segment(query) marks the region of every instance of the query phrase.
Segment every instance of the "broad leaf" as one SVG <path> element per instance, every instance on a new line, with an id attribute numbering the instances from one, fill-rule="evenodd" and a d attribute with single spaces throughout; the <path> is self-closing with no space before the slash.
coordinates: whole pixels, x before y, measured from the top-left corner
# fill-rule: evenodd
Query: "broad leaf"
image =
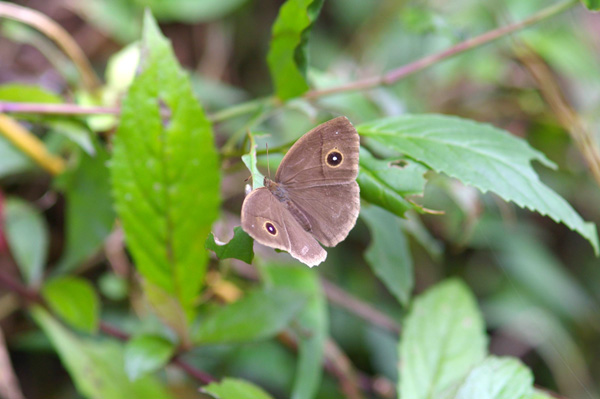
<path id="1" fill-rule="evenodd" d="M 134 398 L 163 399 L 171 397 L 163 386 L 155 379 L 147 376 L 131 382 L 125 373 L 123 357 L 123 346 L 119 343 L 107 340 L 101 341 L 81 338 L 70 332 L 40 307 L 34 307 L 31 312 L 34 319 L 42 328 L 54 346 L 63 364 L 69 373 L 78 391 L 83 397 L 91 399 L 130 399 Z"/>
<path id="2" fill-rule="evenodd" d="M 272 36 L 267 60 L 277 96 L 283 100 L 299 96 L 308 90 L 309 86 L 306 80 L 306 73 L 308 62 L 308 54 L 307 47 L 308 37 L 319 14 L 323 0 L 287 0 L 281 7 L 272 29 Z"/>
<path id="3" fill-rule="evenodd" d="M 465 378 L 470 369 L 482 361 L 486 355 L 486 340 L 484 323 L 473 296 L 464 284 L 456 280 L 450 280 L 436 286 L 415 299 L 412 309 L 405 319 L 399 349 L 401 367 L 399 375 L 399 393 L 401 398 L 420 399 L 437 399 L 453 397 L 459 383 Z"/>
<path id="4" fill-rule="evenodd" d="M 177 63 L 170 46 L 148 12 L 145 19 L 142 67 L 122 105 L 121 122 L 114 141 L 114 151 L 111 166 L 112 181 L 117 213 L 121 219 L 127 243 L 139 271 L 147 279 L 177 297 L 188 311 L 203 282 L 208 255 L 203 245 L 218 214 L 219 198 L 219 169 L 211 126 L 192 93 L 188 79 Z"/>
<path id="5" fill-rule="evenodd" d="M 46 261 L 49 243 L 48 227 L 45 220 L 39 211 L 24 201 L 16 198 L 8 198 L 4 203 L 4 224 L 3 228 L 10 251 L 18 266 L 25 281 L 30 285 L 35 285 L 40 282 Z"/>
<path id="6" fill-rule="evenodd" d="M 361 135 L 371 138 L 425 164 L 435 171 L 445 173 L 479 189 L 483 192 L 491 191 L 496 193 L 506 200 L 514 202 L 518 205 L 538 212 L 566 225 L 587 239 L 598 254 L 598 235 L 594 224 L 584 222 L 568 202 L 541 182 L 537 174 L 530 164 L 532 160 L 537 160 L 549 167 L 555 166 L 543 154 L 533 149 L 524 141 L 490 125 L 442 115 L 409 115 L 383 119 L 358 126 L 357 129 Z"/>
<path id="7" fill-rule="evenodd" d="M 455 399 L 530 399 L 533 392 L 533 377 L 531 371 L 516 358 L 490 356 L 470 372 L 466 379 L 460 387 Z"/>
<path id="8" fill-rule="evenodd" d="M 236 302 L 216 310 L 209 314 L 200 321 L 192 336 L 193 341 L 200 344 L 217 343 L 239 343 L 269 338 L 278 333 L 290 323 L 306 302 L 306 297 L 294 291 L 286 289 L 275 288 L 251 292 Z"/>
<path id="9" fill-rule="evenodd" d="M 175 350 L 174 344 L 161 336 L 151 335 L 138 335 L 127 342 L 125 346 L 125 371 L 131 380 L 135 380 L 142 376 L 154 371 L 158 370 L 166 365 L 174 354 Z"/>
<path id="10" fill-rule="evenodd" d="M 232 378 L 224 378 L 222 381 L 209 384 L 206 387 L 202 388 L 202 392 L 209 394 L 217 399 L 273 399 L 270 395 L 260 388 L 253 384 L 243 380 Z"/>
<path id="11" fill-rule="evenodd" d="M 357 179 L 360 189 L 361 197 L 371 203 L 386 209 L 395 214 L 402 217 L 407 210 L 414 209 L 420 211 L 422 208 L 415 204 L 408 201 L 404 198 L 408 195 L 422 194 L 426 182 L 423 175 L 428 169 L 415 161 L 404 161 L 402 166 L 395 165 L 395 160 L 378 160 L 369 152 L 361 147 L 360 152 L 360 172 Z"/>
<path id="12" fill-rule="evenodd" d="M 327 304 L 317 274 L 306 268 L 287 265 L 268 265 L 264 270 L 266 283 L 275 287 L 292 290 L 304 293 L 309 296 L 309 301 L 298 317 L 298 323 L 302 333 L 298 335 L 298 350 L 299 354 L 294 383 L 290 399 L 308 399 L 313 398 L 320 384 L 322 376 L 322 366 L 324 354 L 324 347 L 328 332 L 328 321 Z"/>
<path id="13" fill-rule="evenodd" d="M 599 11 L 600 9 L 600 0 L 581 0 L 582 3 L 589 9 L 593 11 Z"/>
<path id="14" fill-rule="evenodd" d="M 81 278 L 68 276 L 55 278 L 48 281 L 42 287 L 41 293 L 48 306 L 67 323 L 76 328 L 88 332 L 93 332 L 97 330 L 99 319 L 99 300 L 93 288 L 89 282 Z"/>
<path id="15" fill-rule="evenodd" d="M 96 156 L 91 156 L 84 152 L 79 153 L 79 162 L 75 167 L 61 175 L 57 184 L 65 194 L 66 200 L 66 242 L 65 251 L 59 263 L 59 268 L 64 271 L 72 269 L 93 255 L 98 251 L 111 231 L 115 219 L 110 192 L 109 171 L 107 165 L 108 155 L 104 147 L 98 146 L 95 150 Z"/>
<path id="16" fill-rule="evenodd" d="M 254 240 L 239 226 L 234 228 L 234 237 L 227 243 L 222 243 L 217 241 L 212 233 L 209 234 L 205 244 L 206 249 L 213 250 L 219 259 L 225 259 L 232 258 L 241 260 L 251 265 L 254 256 L 253 247 Z"/>
<path id="17" fill-rule="evenodd" d="M 376 206 L 370 206 L 361 208 L 360 215 L 368 226 L 371 233 L 371 242 L 365 254 L 366 259 L 375 274 L 401 304 L 406 305 L 410 298 L 410 294 L 414 284 L 412 259 L 406 239 L 398 218 L 392 214 Z"/>

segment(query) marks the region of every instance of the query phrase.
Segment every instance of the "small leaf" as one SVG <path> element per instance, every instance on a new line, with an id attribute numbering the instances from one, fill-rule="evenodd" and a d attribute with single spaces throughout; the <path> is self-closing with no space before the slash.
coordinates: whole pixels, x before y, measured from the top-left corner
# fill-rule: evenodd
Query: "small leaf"
<path id="1" fill-rule="evenodd" d="M 253 384 L 243 380 L 232 378 L 225 378 L 220 382 L 211 383 L 202 389 L 202 392 L 212 395 L 215 399 L 272 399 L 271 396 L 260 388 Z"/>
<path id="2" fill-rule="evenodd" d="M 585 6 L 587 8 L 590 10 L 595 11 L 599 11 L 600 9 L 600 0 L 581 0 L 581 1 Z"/>
<path id="3" fill-rule="evenodd" d="M 212 233 L 210 233 L 206 241 L 205 246 L 206 249 L 214 251 L 219 259 L 225 259 L 232 258 L 241 260 L 251 265 L 254 256 L 253 247 L 254 241 L 248 234 L 244 232 L 240 226 L 234 227 L 234 237 L 227 243 L 218 243 Z"/>
<path id="4" fill-rule="evenodd" d="M 160 287 L 152 283 L 146 279 L 142 279 L 142 286 L 145 298 L 156 315 L 162 322 L 173 330 L 184 344 L 190 343 L 187 315 L 180 302 L 173 296 Z"/>
<path id="5" fill-rule="evenodd" d="M 93 288 L 89 282 L 80 278 L 67 276 L 55 278 L 46 282 L 42 288 L 41 293 L 50 308 L 66 322 L 74 327 L 87 332 L 93 332 L 97 330 L 99 319 L 99 300 Z"/>
<path id="6" fill-rule="evenodd" d="M 408 201 L 404 198 L 408 195 L 422 194 L 426 182 L 423 175 L 428 169 L 415 161 L 405 161 L 405 165 L 401 167 L 393 165 L 394 160 L 378 160 L 365 149 L 361 147 L 360 152 L 360 171 L 357 180 L 359 184 L 361 197 L 372 204 L 380 206 L 397 215 L 402 217 L 407 210 L 414 209 L 421 212 L 421 207 Z"/>
<path id="7" fill-rule="evenodd" d="M 294 267 L 287 265 L 269 265 L 263 269 L 266 274 L 265 279 L 268 285 L 281 289 L 292 290 L 303 293 L 309 297 L 309 301 L 298 317 L 298 324 L 304 333 L 298 335 L 298 359 L 294 383 L 292 390 L 291 399 L 309 399 L 314 397 L 322 379 L 322 367 L 325 342 L 328 332 L 328 320 L 327 303 L 319 281 L 318 275 L 307 268 L 301 267 Z"/>
<path id="8" fill-rule="evenodd" d="M 533 392 L 533 377 L 531 371 L 516 358 L 490 356 L 471 371 L 459 389 L 455 399 L 530 399 Z"/>
<path id="9" fill-rule="evenodd" d="M 219 204 L 219 165 L 211 126 L 192 92 L 188 78 L 177 63 L 170 45 L 160 32 L 151 16 L 148 12 L 145 19 L 141 69 L 122 104 L 121 120 L 115 139 L 111 166 L 112 184 L 117 213 L 121 220 L 127 243 L 139 272 L 147 279 L 178 299 L 190 317 L 194 301 L 204 279 L 208 255 L 203 245 L 218 214 Z"/>
<path id="10" fill-rule="evenodd" d="M 125 370 L 127 374 L 132 381 L 138 379 L 139 377 L 160 369 L 166 365 L 174 354 L 175 350 L 174 344 L 161 336 L 151 335 L 138 335 L 127 342 L 125 346 Z"/>
<path id="11" fill-rule="evenodd" d="M 277 96 L 283 101 L 300 95 L 307 91 L 309 87 L 306 78 L 306 73 L 308 62 L 307 44 L 309 35 L 322 7 L 323 0 L 287 0 L 281 7 L 272 29 L 272 36 L 267 60 Z"/>
<path id="12" fill-rule="evenodd" d="M 200 344 L 217 343 L 238 343 L 265 339 L 275 335 L 288 325 L 305 303 L 305 297 L 293 291 L 281 289 L 269 289 L 252 292 L 236 302 L 214 311 L 201 320 L 198 327 L 193 333 L 193 341 Z"/>
<path id="13" fill-rule="evenodd" d="M 256 147 L 255 139 L 253 135 L 249 133 L 250 149 L 249 153 L 242 156 L 242 160 L 251 173 L 252 183 L 252 188 L 253 190 L 264 186 L 264 176 L 259 170 L 257 166 Z"/>
<path id="14" fill-rule="evenodd" d="M 36 85 L 18 84 L 12 83 L 10 84 L 0 85 L 0 101 L 13 102 L 38 103 L 48 103 L 52 104 L 61 103 L 62 99 L 59 95 L 43 89 Z"/>
<path id="15" fill-rule="evenodd" d="M 431 399 L 445 397 L 451 397 L 457 388 L 457 384 L 465 378 L 470 369 L 482 361 L 486 355 L 486 339 L 483 320 L 472 294 L 461 281 L 451 280 L 437 285 L 415 299 L 412 309 L 405 319 L 404 328 L 399 346 L 401 368 L 400 369 L 398 393 L 401 398 L 422 399 Z"/>
<path id="16" fill-rule="evenodd" d="M 371 233 L 371 242 L 365 254 L 366 259 L 375 274 L 401 304 L 406 305 L 409 300 L 414 281 L 412 260 L 405 236 L 399 221 L 396 216 L 376 206 L 370 206 L 361 208 L 360 215 L 368 226 Z"/>
<path id="17" fill-rule="evenodd" d="M 158 380 L 147 375 L 133 382 L 128 378 L 124 370 L 123 345 L 113 341 L 80 338 L 65 328 L 40 307 L 34 307 L 31 312 L 32 316 L 45 332 L 55 348 L 62 362 L 72 379 L 78 391 L 83 397 L 91 399 L 132 399 L 137 398 L 160 399 L 166 399 L 171 397 Z"/>
<path id="18" fill-rule="evenodd" d="M 191 0 L 140 0 L 141 5 L 149 6 L 155 16 L 161 21 L 178 21 L 183 22 L 196 23 L 218 19 L 223 17 L 242 5 L 248 0 L 203 0 L 199 1 Z"/>
<path id="19" fill-rule="evenodd" d="M 407 115 L 383 119 L 356 127 L 359 133 L 421 162 L 438 172 L 442 172 L 484 192 L 491 191 L 508 201 L 548 216 L 557 222 L 561 222 L 587 239 L 593 247 L 597 255 L 599 250 L 598 237 L 595 224 L 584 221 L 568 202 L 541 182 L 537 174 L 530 164 L 532 160 L 537 160 L 547 166 L 555 167 L 542 153 L 533 149 L 523 140 L 513 136 L 509 133 L 489 125 L 458 118 L 440 115 Z"/>
<path id="20" fill-rule="evenodd" d="M 4 228 L 5 236 L 12 254 L 24 278 L 28 285 L 35 285 L 40 282 L 46 261 L 49 243 L 48 228 L 45 220 L 38 210 L 32 207 L 26 202 L 16 198 L 8 198 L 4 203 Z"/>
<path id="21" fill-rule="evenodd" d="M 81 151 L 77 165 L 60 176 L 56 182 L 57 186 L 64 192 L 66 199 L 66 242 L 65 251 L 58 266 L 61 271 L 69 271 L 96 253 L 112 230 L 115 218 L 110 190 L 109 173 L 106 163 L 109 155 L 103 147 L 97 146 L 95 151 L 95 157 Z"/>

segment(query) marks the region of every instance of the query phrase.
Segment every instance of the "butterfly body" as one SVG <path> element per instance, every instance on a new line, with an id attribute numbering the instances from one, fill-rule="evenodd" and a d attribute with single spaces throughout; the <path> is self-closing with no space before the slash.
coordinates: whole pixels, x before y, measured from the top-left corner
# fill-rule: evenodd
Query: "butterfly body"
<path id="1" fill-rule="evenodd" d="M 301 137 L 288 152 L 282 161 L 273 180 L 265 178 L 264 187 L 252 191 L 245 199 L 242 208 L 242 228 L 257 241 L 265 245 L 284 250 L 307 265 L 312 266 L 319 264 L 326 258 L 326 253 L 316 240 L 327 246 L 334 246 L 344 239 L 355 224 L 360 208 L 359 189 L 356 180 L 358 169 L 359 138 L 355 129 L 345 117 L 339 117 L 318 126 Z"/>

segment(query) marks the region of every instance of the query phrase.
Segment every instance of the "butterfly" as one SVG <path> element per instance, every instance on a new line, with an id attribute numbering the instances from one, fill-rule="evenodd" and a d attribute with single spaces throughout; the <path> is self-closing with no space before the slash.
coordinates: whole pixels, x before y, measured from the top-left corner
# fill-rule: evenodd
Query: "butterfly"
<path id="1" fill-rule="evenodd" d="M 273 180 L 265 176 L 263 187 L 254 190 L 244 198 L 241 213 L 242 228 L 255 240 L 264 245 L 286 251 L 293 257 L 311 267 L 318 265 L 326 259 L 327 253 L 319 244 L 329 247 L 333 247 L 345 239 L 355 224 L 360 210 L 359 186 L 356 181 L 359 161 L 359 137 L 356 130 L 346 117 L 338 117 L 316 127 L 305 134 L 293 145 L 284 157 Z"/>

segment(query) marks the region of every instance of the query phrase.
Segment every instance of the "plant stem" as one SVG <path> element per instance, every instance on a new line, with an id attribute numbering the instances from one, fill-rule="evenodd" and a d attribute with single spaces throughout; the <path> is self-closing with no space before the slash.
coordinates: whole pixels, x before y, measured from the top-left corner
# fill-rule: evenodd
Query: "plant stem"
<path id="1" fill-rule="evenodd" d="M 578 3 L 578 0 L 566 0 L 543 9 L 537 13 L 522 21 L 489 31 L 483 34 L 464 41 L 441 52 L 427 56 L 416 61 L 391 71 L 383 75 L 364 79 L 335 87 L 319 90 L 313 90 L 306 93 L 303 97 L 307 99 L 312 99 L 328 95 L 344 92 L 368 89 L 383 85 L 390 85 L 410 75 L 423 70 L 441 61 L 446 59 L 491 42 L 516 31 L 520 30 L 565 11 Z"/>
<path id="2" fill-rule="evenodd" d="M 59 104 L 37 103 L 7 102 L 0 102 L 0 113 L 46 114 L 53 115 L 64 115 L 68 116 L 73 115 L 84 115 L 107 114 L 120 115 L 120 108 L 116 107 L 84 107 L 74 104 Z"/>

